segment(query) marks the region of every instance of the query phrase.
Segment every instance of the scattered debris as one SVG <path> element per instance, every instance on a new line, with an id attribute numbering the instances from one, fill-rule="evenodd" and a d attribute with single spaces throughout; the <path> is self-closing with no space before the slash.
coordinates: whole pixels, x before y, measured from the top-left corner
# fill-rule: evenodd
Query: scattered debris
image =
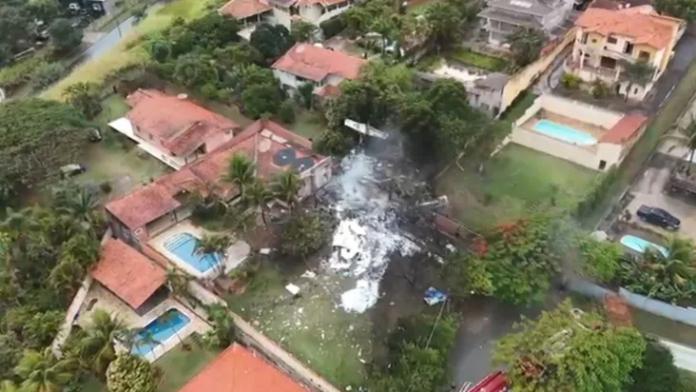
<path id="1" fill-rule="evenodd" d="M 286 290 L 289 292 L 294 296 L 298 296 L 300 292 L 300 287 L 297 286 L 293 284 L 289 284 L 285 286 Z"/>
<path id="2" fill-rule="evenodd" d="M 265 255 L 269 255 L 271 252 L 272 251 L 271 248 L 261 248 L 259 251 L 259 253 Z"/>
<path id="3" fill-rule="evenodd" d="M 303 278 L 313 279 L 316 278 L 317 274 L 314 272 L 310 270 L 306 270 L 301 276 Z"/>
<path id="4" fill-rule="evenodd" d="M 445 293 L 438 290 L 430 286 L 425 292 L 424 298 L 424 302 L 430 306 L 432 306 L 443 302 L 447 299 L 447 295 Z"/>

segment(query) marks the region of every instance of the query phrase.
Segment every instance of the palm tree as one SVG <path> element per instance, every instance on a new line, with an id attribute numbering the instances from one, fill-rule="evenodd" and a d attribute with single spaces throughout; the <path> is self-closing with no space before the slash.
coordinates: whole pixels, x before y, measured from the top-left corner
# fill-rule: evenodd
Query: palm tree
<path id="1" fill-rule="evenodd" d="M 116 357 L 114 342 L 119 339 L 121 339 L 126 331 L 126 326 L 122 321 L 102 309 L 96 309 L 92 315 L 92 323 L 87 329 L 84 337 L 80 342 L 80 356 L 89 363 L 91 368 L 100 376 L 104 375 L 108 366 Z"/>
<path id="2" fill-rule="evenodd" d="M 25 351 L 21 360 L 15 368 L 15 372 L 23 381 L 21 385 L 21 391 L 32 392 L 58 392 L 62 390 L 64 385 L 74 377 L 74 363 L 69 360 L 57 360 L 49 347 L 40 352 L 29 350 Z"/>
<path id="3" fill-rule="evenodd" d="M 228 248 L 233 244 L 234 240 L 232 237 L 225 235 L 208 235 L 206 234 L 198 241 L 194 250 L 194 254 L 200 255 L 211 254 L 222 255 L 222 257 L 215 257 L 216 264 L 215 267 L 219 269 L 224 266 L 224 262 Z"/>
<path id="4" fill-rule="evenodd" d="M 300 189 L 300 182 L 301 180 L 299 176 L 295 171 L 285 170 L 277 175 L 271 187 L 274 196 L 285 203 L 290 209 L 291 213 L 294 212 L 294 206 L 297 201 L 297 195 Z"/>
<path id="5" fill-rule="evenodd" d="M 243 201 L 256 209 L 260 209 L 262 219 L 265 225 L 267 225 L 266 214 L 267 204 L 273 197 L 272 193 L 268 191 L 264 185 L 259 179 L 255 179 L 246 189 L 246 193 Z"/>
<path id="6" fill-rule="evenodd" d="M 224 175 L 223 180 L 235 185 L 239 188 L 240 194 L 243 198 L 244 194 L 245 188 L 255 180 L 255 173 L 256 169 L 255 164 L 246 156 L 238 153 L 233 155 L 229 163 L 226 174 Z"/>
<path id="7" fill-rule="evenodd" d="M 188 350 L 190 348 L 188 344 L 185 344 L 179 335 L 174 322 L 176 316 L 177 316 L 178 312 L 173 311 L 169 311 L 164 313 L 160 317 L 161 321 L 167 325 L 171 329 L 181 345 L 184 350 Z"/>
<path id="8" fill-rule="evenodd" d="M 620 75 L 621 79 L 627 82 L 626 93 L 624 98 L 627 102 L 631 87 L 635 84 L 642 86 L 645 86 L 652 78 L 656 69 L 653 67 L 644 60 L 640 60 L 633 62 L 621 59 L 620 64 L 622 71 Z"/>
<path id="9" fill-rule="evenodd" d="M 189 275 L 181 272 L 176 269 L 168 269 L 166 272 L 166 278 L 167 284 L 172 293 L 179 296 L 186 297 L 189 293 L 188 289 L 189 283 L 193 278 Z"/>
<path id="10" fill-rule="evenodd" d="M 68 297 L 72 297 L 74 290 L 79 284 L 83 278 L 85 272 L 83 266 L 73 257 L 69 255 L 61 258 L 59 262 L 51 271 L 49 277 L 49 283 L 58 293 L 69 293 Z"/>
<path id="11" fill-rule="evenodd" d="M 689 162 L 687 165 L 687 175 L 691 175 L 691 168 L 694 156 L 694 152 L 696 151 L 696 119 L 692 118 L 692 119 L 688 126 L 684 128 L 680 129 L 680 133 L 684 136 L 683 145 L 689 149 Z"/>

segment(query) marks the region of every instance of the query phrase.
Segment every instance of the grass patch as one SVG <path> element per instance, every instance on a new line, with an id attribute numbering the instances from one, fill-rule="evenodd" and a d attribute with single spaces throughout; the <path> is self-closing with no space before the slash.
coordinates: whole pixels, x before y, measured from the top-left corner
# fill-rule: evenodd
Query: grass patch
<path id="1" fill-rule="evenodd" d="M 512 103 L 501 116 L 500 119 L 508 122 L 512 123 L 521 117 L 525 112 L 534 102 L 538 96 L 534 94 L 528 90 L 524 90 Z"/>
<path id="2" fill-rule="evenodd" d="M 244 293 L 229 296 L 228 301 L 229 305 L 244 318 L 255 325 L 267 335 L 341 390 L 350 385 L 354 390 L 365 381 L 366 373 L 365 367 L 361 360 L 369 361 L 371 357 L 371 324 L 366 314 L 349 314 L 338 308 L 328 286 L 338 285 L 332 278 L 320 277 L 314 279 L 300 278 L 301 270 L 290 279 L 274 264 L 264 261 L 257 272 L 250 280 Z M 302 296 L 294 299 L 283 287 L 291 281 L 301 287 Z"/>
<path id="3" fill-rule="evenodd" d="M 432 71 L 438 68 L 441 64 L 443 60 L 441 56 L 436 55 L 432 54 L 428 54 L 419 59 L 415 67 L 418 71 L 427 72 Z"/>
<path id="4" fill-rule="evenodd" d="M 215 357 L 219 352 L 202 348 L 190 339 L 183 339 L 192 348 L 186 352 L 179 344 L 154 362 L 154 365 L 160 367 L 163 371 L 163 376 L 157 388 L 157 392 L 176 392 L 188 381 L 199 372 L 201 371 L 203 367 Z"/>
<path id="5" fill-rule="evenodd" d="M 507 67 L 508 63 L 505 59 L 475 52 L 467 48 L 457 48 L 450 51 L 446 54 L 446 57 L 464 64 L 483 69 L 491 71 L 502 71 Z"/>
<path id="6" fill-rule="evenodd" d="M 589 229 L 594 228 L 597 223 L 601 221 L 612 205 L 616 204 L 622 191 L 628 187 L 641 170 L 646 159 L 657 146 L 662 136 L 675 127 L 679 118 L 696 92 L 696 62 L 692 62 L 688 69 L 686 74 L 676 86 L 667 102 L 654 118 L 643 135 L 634 146 L 621 164 L 617 178 L 606 194 L 611 196 L 606 198 L 591 214 L 587 214 L 579 219 L 582 225 Z"/>
<path id="7" fill-rule="evenodd" d="M 285 127 L 294 132 L 308 139 L 316 140 L 326 128 L 326 122 L 323 116 L 317 112 L 309 110 L 302 110 L 297 113 L 295 122 L 291 124 L 284 124 Z"/>
<path id="8" fill-rule="evenodd" d="M 534 209 L 554 207 L 564 209 L 573 208 L 589 189 L 596 176 L 596 172 L 564 160 L 514 144 L 509 144 L 504 149 L 484 163 L 482 175 L 473 171 L 462 172 L 457 165 L 453 165 L 436 182 L 437 193 L 448 195 L 455 218 L 474 230 L 484 230 L 495 224 L 524 216 Z"/>
<path id="9" fill-rule="evenodd" d="M 163 4 L 158 4 L 148 9 L 146 17 L 116 45 L 108 52 L 92 60 L 77 67 L 65 78 L 44 92 L 41 97 L 47 99 L 60 100 L 64 90 L 69 86 L 81 82 L 102 84 L 117 71 L 131 66 L 146 64 L 150 59 L 149 55 L 139 42 L 148 34 L 162 31 L 172 25 L 175 20 L 179 17 L 189 20 L 196 18 L 205 12 L 208 1 L 200 0 L 174 0 Z"/>
<path id="10" fill-rule="evenodd" d="M 108 123 L 126 114 L 131 108 L 126 104 L 125 99 L 119 95 L 115 94 L 107 97 L 101 102 L 102 112 L 93 120 L 103 126 L 108 126 Z"/>
<path id="11" fill-rule="evenodd" d="M 408 13 L 416 15 L 421 15 L 425 14 L 429 7 L 441 0 L 414 0 L 409 3 L 407 10 Z"/>

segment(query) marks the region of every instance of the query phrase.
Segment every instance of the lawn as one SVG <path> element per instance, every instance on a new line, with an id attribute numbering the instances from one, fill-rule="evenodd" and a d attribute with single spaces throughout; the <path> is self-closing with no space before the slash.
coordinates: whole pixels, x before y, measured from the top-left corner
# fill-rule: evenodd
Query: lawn
<path id="1" fill-rule="evenodd" d="M 448 195 L 454 217 L 473 230 L 484 230 L 495 224 L 521 217 L 532 211 L 553 206 L 564 209 L 573 208 L 589 189 L 596 176 L 596 172 L 555 157 L 514 144 L 510 144 L 484 164 L 481 175 L 473 170 L 464 172 L 455 163 L 437 180 L 436 189 L 438 193 Z"/>
<path id="2" fill-rule="evenodd" d="M 298 113 L 297 114 L 295 122 L 291 124 L 282 124 L 288 129 L 308 139 L 316 140 L 326 128 L 326 121 L 322 114 L 314 111 L 303 110 Z"/>
<path id="3" fill-rule="evenodd" d="M 534 94 L 528 90 L 525 90 L 516 98 L 501 116 L 500 119 L 511 123 L 515 121 L 522 116 L 529 107 L 533 104 L 535 100 L 538 96 Z"/>
<path id="4" fill-rule="evenodd" d="M 144 36 L 164 30 L 173 24 L 176 19 L 180 17 L 188 20 L 196 18 L 204 13 L 209 2 L 204 0 L 173 0 L 165 3 L 160 3 L 148 9 L 146 17 L 116 45 L 108 52 L 93 60 L 76 67 L 68 76 L 44 92 L 40 97 L 48 99 L 61 99 L 62 94 L 67 86 L 80 82 L 90 82 L 101 84 L 118 70 L 127 67 L 140 64 L 145 64 L 150 60 L 148 52 L 139 43 Z"/>
<path id="5" fill-rule="evenodd" d="M 189 338 L 184 340 L 192 349 L 187 351 L 182 349 L 181 345 L 176 346 L 154 362 L 154 365 L 162 369 L 163 375 L 157 388 L 157 392 L 176 392 L 218 354 L 218 351 L 209 350 L 200 347 Z M 90 375 L 85 378 L 80 391 L 87 392 L 108 392 L 106 386 L 94 376 Z"/>
<path id="6" fill-rule="evenodd" d="M 507 67 L 508 63 L 505 59 L 484 54 L 475 52 L 467 48 L 456 48 L 446 53 L 445 56 L 450 59 L 463 63 L 463 64 L 491 71 L 502 71 Z"/>
<path id="7" fill-rule="evenodd" d="M 349 314 L 338 308 L 330 293 L 335 291 L 338 284 L 334 277 L 321 276 L 311 279 L 298 276 L 305 270 L 303 265 L 298 266 L 299 270 L 291 274 L 285 273 L 269 261 L 264 261 L 258 271 L 249 281 L 244 293 L 228 296 L 228 302 L 231 308 L 330 382 L 342 390 L 350 385 L 354 390 L 365 380 L 366 374 L 364 363 L 371 359 L 371 345 L 370 341 L 372 326 L 366 314 Z M 301 287 L 302 296 L 294 298 L 283 288 L 290 282 Z M 283 277 L 289 275 L 295 276 L 288 279 Z"/>

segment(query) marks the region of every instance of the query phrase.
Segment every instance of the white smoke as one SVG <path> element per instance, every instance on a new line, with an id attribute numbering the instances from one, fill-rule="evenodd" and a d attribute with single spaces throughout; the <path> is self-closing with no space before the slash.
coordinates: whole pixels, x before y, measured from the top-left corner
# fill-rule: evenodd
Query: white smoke
<path id="1" fill-rule="evenodd" d="M 353 152 L 341 161 L 342 173 L 334 178 L 328 186 L 336 198 L 331 206 L 336 213 L 339 223 L 333 235 L 333 254 L 325 261 L 328 268 L 335 272 L 341 271 L 357 279 L 355 287 L 341 294 L 341 307 L 349 312 L 363 312 L 375 305 L 379 297 L 379 285 L 388 265 L 390 253 L 398 249 L 403 255 L 414 254 L 420 247 L 399 233 L 396 221 L 395 209 L 387 193 L 375 185 L 372 180 L 378 163 L 372 158 L 361 152 Z"/>

